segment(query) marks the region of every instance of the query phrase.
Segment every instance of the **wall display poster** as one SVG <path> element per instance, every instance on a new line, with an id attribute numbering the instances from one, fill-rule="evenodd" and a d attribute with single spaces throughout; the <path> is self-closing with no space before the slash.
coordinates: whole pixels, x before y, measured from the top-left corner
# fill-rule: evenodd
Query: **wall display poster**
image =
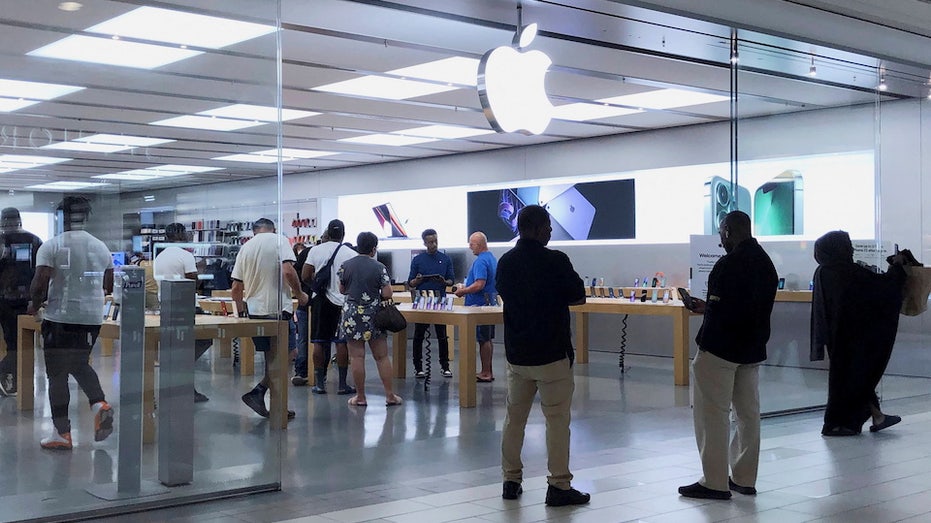
<path id="1" fill-rule="evenodd" d="M 720 244 L 720 235 L 690 235 L 690 294 L 707 301 L 708 289 L 708 278 L 712 269 L 718 260 L 726 254 L 724 249 Z"/>

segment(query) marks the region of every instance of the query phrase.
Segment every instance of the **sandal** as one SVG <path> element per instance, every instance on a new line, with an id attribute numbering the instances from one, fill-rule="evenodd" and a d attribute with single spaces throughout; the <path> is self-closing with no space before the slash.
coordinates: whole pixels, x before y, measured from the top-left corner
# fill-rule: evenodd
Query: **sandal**
<path id="1" fill-rule="evenodd" d="M 354 396 L 348 400 L 348 404 L 351 406 L 361 407 L 365 407 L 367 406 L 367 402 L 363 401 L 359 401 L 358 396 Z"/>
<path id="2" fill-rule="evenodd" d="M 881 423 L 872 425 L 869 428 L 870 432 L 875 433 L 890 427 L 897 424 L 901 421 L 901 417 L 896 415 L 885 415 L 884 419 Z"/>
<path id="3" fill-rule="evenodd" d="M 390 400 L 386 401 L 386 406 L 388 407 L 401 405 L 403 401 L 401 397 L 395 394 L 394 393 L 392 401 Z"/>

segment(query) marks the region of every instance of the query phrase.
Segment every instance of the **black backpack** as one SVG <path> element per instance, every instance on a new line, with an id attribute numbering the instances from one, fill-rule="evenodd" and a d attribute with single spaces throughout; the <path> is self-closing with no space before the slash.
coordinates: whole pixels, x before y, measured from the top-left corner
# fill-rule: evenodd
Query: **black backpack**
<path id="1" fill-rule="evenodd" d="M 341 242 L 334 251 L 327 263 L 319 270 L 315 272 L 313 279 L 310 285 L 312 292 L 318 294 L 325 293 L 329 285 L 331 277 L 331 271 L 332 265 L 339 250 L 343 245 Z"/>

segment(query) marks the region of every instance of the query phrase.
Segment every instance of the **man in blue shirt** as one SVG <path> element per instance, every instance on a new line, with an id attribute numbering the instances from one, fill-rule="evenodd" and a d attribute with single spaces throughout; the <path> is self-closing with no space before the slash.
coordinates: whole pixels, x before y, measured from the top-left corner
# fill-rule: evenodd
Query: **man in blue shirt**
<path id="1" fill-rule="evenodd" d="M 411 263 L 408 285 L 418 291 L 432 291 L 436 297 L 445 297 L 446 287 L 453 284 L 454 273 L 451 259 L 445 253 L 438 251 L 438 243 L 437 232 L 433 229 L 426 229 L 422 234 L 422 239 L 427 251 L 414 257 Z M 425 334 L 430 324 L 416 323 L 414 327 L 413 346 L 413 361 L 416 379 L 426 378 L 422 365 L 422 347 Z M 442 324 L 435 324 L 434 328 L 440 352 L 439 359 L 444 377 L 451 378 L 452 373 L 449 367 L 449 348 L 446 325 Z"/>
<path id="2" fill-rule="evenodd" d="M 465 306 L 474 306 L 497 305 L 497 293 L 495 285 L 495 277 L 497 266 L 497 260 L 488 249 L 486 235 L 481 232 L 475 232 L 469 238 L 469 247 L 473 254 L 477 257 L 470 269 L 464 287 L 457 289 L 455 293 L 457 297 L 465 297 Z M 476 328 L 476 339 L 479 344 L 481 364 L 481 371 L 476 377 L 478 382 L 492 382 L 494 378 L 492 369 L 493 342 L 495 331 L 494 325 L 481 325 Z"/>

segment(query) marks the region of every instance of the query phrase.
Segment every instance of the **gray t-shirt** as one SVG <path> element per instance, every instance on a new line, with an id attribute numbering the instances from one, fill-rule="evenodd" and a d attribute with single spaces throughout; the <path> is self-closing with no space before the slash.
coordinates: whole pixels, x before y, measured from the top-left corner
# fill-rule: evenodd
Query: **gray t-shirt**
<path id="1" fill-rule="evenodd" d="M 383 286 L 390 284 L 390 278 L 384 265 L 368 255 L 358 255 L 344 262 L 338 273 L 339 280 L 346 289 L 346 301 L 361 305 L 366 305 L 379 302 L 381 298 L 381 290 Z"/>

